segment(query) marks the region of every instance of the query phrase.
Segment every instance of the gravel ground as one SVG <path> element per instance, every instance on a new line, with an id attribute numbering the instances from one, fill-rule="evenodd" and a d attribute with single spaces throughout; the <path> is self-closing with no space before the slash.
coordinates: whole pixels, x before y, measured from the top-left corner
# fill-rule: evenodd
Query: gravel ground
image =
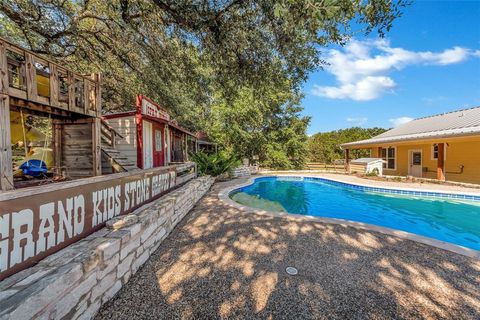
<path id="1" fill-rule="evenodd" d="M 480 319 L 480 261 L 425 245 L 370 231 L 304 220 L 296 217 L 277 217 L 246 212 L 227 206 L 218 200 L 218 191 L 241 180 L 230 182 L 216 183 L 210 193 L 205 196 L 177 227 L 145 265 L 130 280 L 114 299 L 103 306 L 95 319 Z M 284 271 L 289 265 L 298 268 L 298 275 L 290 276 Z"/>

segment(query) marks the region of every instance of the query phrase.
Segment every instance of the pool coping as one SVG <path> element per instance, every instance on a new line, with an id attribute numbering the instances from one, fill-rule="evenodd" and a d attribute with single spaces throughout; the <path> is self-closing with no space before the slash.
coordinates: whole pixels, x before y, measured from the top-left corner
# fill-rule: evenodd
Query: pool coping
<path id="1" fill-rule="evenodd" d="M 251 212 L 259 214 L 280 217 L 294 217 L 297 219 L 312 221 L 316 221 L 329 224 L 333 224 L 352 227 L 359 229 L 373 231 L 397 237 L 403 239 L 415 241 L 424 244 L 480 260 L 480 251 L 443 241 L 423 236 L 408 232 L 366 223 L 350 220 L 334 218 L 321 217 L 274 211 L 263 210 L 254 208 L 239 204 L 229 197 L 230 193 L 237 189 L 248 186 L 254 183 L 256 179 L 266 177 L 273 177 L 278 175 L 261 175 L 249 178 L 246 182 L 241 183 L 222 189 L 218 194 L 219 199 L 229 205 L 246 212 Z M 360 184 L 348 183 L 339 180 L 320 177 L 323 179 L 352 185 L 365 186 Z M 299 174 L 300 175 L 291 175 L 292 177 L 313 178 L 320 178 L 315 176 Z M 394 188 L 378 187 L 381 189 L 400 189 Z M 452 192 L 441 192 L 435 191 L 435 193 L 444 193 L 448 194 Z M 418 190 L 401 188 L 410 191 L 420 191 Z M 366 187 L 372 187 L 371 185 Z"/>

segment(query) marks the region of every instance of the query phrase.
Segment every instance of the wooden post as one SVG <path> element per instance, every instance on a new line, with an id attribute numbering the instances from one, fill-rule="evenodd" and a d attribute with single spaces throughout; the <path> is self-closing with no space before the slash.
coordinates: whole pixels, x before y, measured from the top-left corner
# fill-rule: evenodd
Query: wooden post
<path id="1" fill-rule="evenodd" d="M 382 147 L 378 147 L 377 152 L 377 158 L 382 158 Z"/>
<path id="2" fill-rule="evenodd" d="M 349 155 L 349 149 L 345 149 L 345 170 L 348 174 L 350 170 L 349 165 L 349 160 L 350 162 Z"/>
<path id="3" fill-rule="evenodd" d="M 84 111 L 84 114 L 89 114 L 90 112 L 89 97 L 90 99 L 90 81 L 89 81 L 85 79 L 83 81 L 83 96 L 84 104 L 82 107 Z"/>
<path id="4" fill-rule="evenodd" d="M 437 169 L 437 180 L 444 181 L 445 181 L 444 166 L 444 162 L 445 144 L 443 143 L 439 143 L 437 144 L 438 148 Z"/>
<path id="5" fill-rule="evenodd" d="M 185 147 L 184 156 L 183 162 L 187 162 L 188 160 L 188 136 L 185 132 L 184 137 L 185 139 L 184 143 Z"/>
<path id="6" fill-rule="evenodd" d="M 52 63 L 49 63 L 50 75 L 49 81 L 50 91 L 50 105 L 56 107 L 58 107 L 59 103 L 59 90 L 58 73 L 56 65 Z"/>
<path id="7" fill-rule="evenodd" d="M 13 183 L 12 157 L 11 140 L 10 115 L 9 101 L 8 88 L 9 90 L 8 73 L 8 68 L 5 43 L 1 42 L 0 45 L 0 191 L 10 190 L 14 188 Z"/>
<path id="8" fill-rule="evenodd" d="M 68 79 L 68 110 L 73 111 L 75 111 L 76 106 L 75 105 L 75 93 L 74 86 L 75 84 L 73 72 L 67 71 Z"/>
<path id="9" fill-rule="evenodd" d="M 54 161 L 54 166 L 57 167 L 58 172 L 56 173 L 61 174 L 61 172 L 60 168 L 62 165 L 62 160 L 61 162 L 62 156 L 62 126 L 57 120 L 53 120 L 53 139 Z"/>
<path id="10" fill-rule="evenodd" d="M 13 182 L 12 157 L 10 123 L 9 96 L 4 94 L 0 94 L 0 190 L 3 191 L 14 189 Z"/>
<path id="11" fill-rule="evenodd" d="M 26 77 L 27 97 L 28 99 L 33 101 L 37 101 L 38 96 L 37 87 L 36 73 L 35 60 L 33 55 L 27 52 L 25 53 L 26 65 Z"/>
<path id="12" fill-rule="evenodd" d="M 101 119 L 99 118 L 94 118 L 92 122 L 92 150 L 93 168 L 93 172 L 94 176 L 98 176 L 102 174 L 101 169 L 102 169 L 101 160 Z"/>
<path id="13" fill-rule="evenodd" d="M 116 134 L 113 128 L 110 128 L 109 130 L 111 138 L 111 147 L 114 149 L 116 149 Z"/>
<path id="14" fill-rule="evenodd" d="M 4 93 L 2 94 L 8 95 L 9 88 L 8 69 L 7 54 L 6 49 L 6 45 L 4 42 L 0 41 L 0 94 Z"/>
<path id="15" fill-rule="evenodd" d="M 102 113 L 102 100 L 101 85 L 102 79 L 101 74 L 96 74 L 96 93 L 95 106 L 95 110 L 97 114 L 97 117 L 101 117 Z"/>

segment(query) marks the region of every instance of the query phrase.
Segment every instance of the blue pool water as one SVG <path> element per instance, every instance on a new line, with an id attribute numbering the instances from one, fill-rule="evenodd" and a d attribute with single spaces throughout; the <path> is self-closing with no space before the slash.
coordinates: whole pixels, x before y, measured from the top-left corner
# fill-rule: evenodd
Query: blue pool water
<path id="1" fill-rule="evenodd" d="M 312 178 L 295 180 L 276 177 L 257 178 L 254 184 L 236 190 L 229 196 L 234 200 L 248 206 L 267 210 L 272 208 L 290 213 L 344 219 L 382 226 L 412 233 L 452 243 L 480 251 L 480 202 L 463 202 L 439 199 L 426 198 L 394 194 L 371 193 L 347 187 L 329 180 Z"/>

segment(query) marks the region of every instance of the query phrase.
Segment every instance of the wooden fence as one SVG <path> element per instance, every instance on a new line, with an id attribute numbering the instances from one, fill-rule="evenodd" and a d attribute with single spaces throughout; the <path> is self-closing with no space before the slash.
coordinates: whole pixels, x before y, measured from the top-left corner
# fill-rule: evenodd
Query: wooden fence
<path id="1" fill-rule="evenodd" d="M 322 171 L 333 172 L 344 172 L 346 171 L 344 162 L 342 162 L 338 161 L 330 164 L 324 163 L 310 162 L 306 164 L 305 168 L 308 170 Z"/>

